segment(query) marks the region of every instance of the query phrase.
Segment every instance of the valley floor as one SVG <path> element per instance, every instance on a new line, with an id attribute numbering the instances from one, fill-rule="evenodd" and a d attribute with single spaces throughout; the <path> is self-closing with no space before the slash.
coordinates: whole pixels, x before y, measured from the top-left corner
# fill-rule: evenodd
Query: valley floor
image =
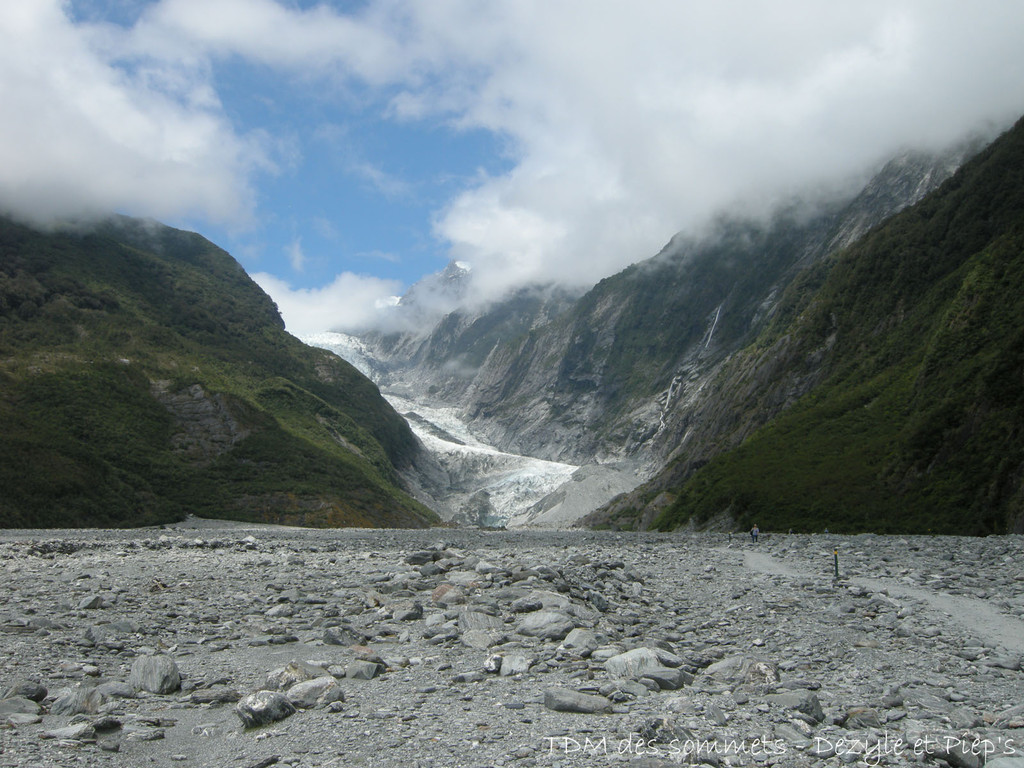
<path id="1" fill-rule="evenodd" d="M 178 526 L 136 531 L 0 531 L 0 695 L 0 768 L 42 765 L 256 767 L 275 765 L 423 767 L 669 765 L 906 765 L 927 762 L 980 768 L 984 756 L 1007 755 L 1002 768 L 1024 766 L 1024 621 L 1024 536 L 965 538 L 771 535 L 755 545 L 746 537 L 711 534 L 447 530 L 308 530 L 190 520 Z M 281 719 L 244 729 L 242 717 L 261 711 L 252 693 L 279 702 Z M 181 675 L 162 692 L 142 671 L 154 659 Z"/>

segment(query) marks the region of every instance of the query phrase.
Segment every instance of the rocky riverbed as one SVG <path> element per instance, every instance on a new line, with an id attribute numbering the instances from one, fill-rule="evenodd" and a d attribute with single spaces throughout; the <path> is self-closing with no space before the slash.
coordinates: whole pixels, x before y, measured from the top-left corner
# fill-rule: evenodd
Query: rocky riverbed
<path id="1" fill-rule="evenodd" d="M 0 533 L 0 698 L 0 766 L 388 766 L 445 768 L 457 766 L 744 765 L 933 765 L 1024 767 L 1024 537 L 962 538 L 772 535 L 754 544 L 745 536 L 544 531 L 310 531 L 192 521 L 172 528 L 134 531 L 9 531 Z"/>

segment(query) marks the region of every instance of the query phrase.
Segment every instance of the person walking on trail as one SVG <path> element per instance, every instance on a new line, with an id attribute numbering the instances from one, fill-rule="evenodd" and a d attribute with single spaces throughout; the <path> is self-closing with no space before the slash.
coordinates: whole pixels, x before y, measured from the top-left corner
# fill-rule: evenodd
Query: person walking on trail
<path id="1" fill-rule="evenodd" d="M 757 543 L 759 535 L 759 528 L 756 523 L 750 532 L 752 542 Z"/>

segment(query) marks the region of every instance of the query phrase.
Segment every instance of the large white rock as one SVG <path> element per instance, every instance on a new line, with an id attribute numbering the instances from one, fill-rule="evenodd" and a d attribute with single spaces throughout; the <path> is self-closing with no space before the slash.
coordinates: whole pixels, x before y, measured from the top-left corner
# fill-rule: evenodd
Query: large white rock
<path id="1" fill-rule="evenodd" d="M 605 668 L 612 677 L 633 678 L 643 677 L 646 671 L 668 667 L 673 668 L 678 667 L 684 662 L 681 658 L 674 654 L 659 648 L 640 647 L 610 658 L 605 661 Z"/>

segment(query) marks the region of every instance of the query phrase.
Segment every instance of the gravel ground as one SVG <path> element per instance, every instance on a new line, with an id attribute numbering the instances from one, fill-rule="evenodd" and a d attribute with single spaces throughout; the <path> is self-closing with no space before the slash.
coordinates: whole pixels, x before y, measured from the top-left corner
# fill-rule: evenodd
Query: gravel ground
<path id="1" fill-rule="evenodd" d="M 760 541 L 722 535 L 448 529 L 425 531 L 305 530 L 191 520 L 178 526 L 130 531 L 7 531 L 0 533 L 3 575 L 0 587 L 0 767 L 55 766 L 415 766 L 770 765 L 899 765 L 924 763 L 971 768 L 1002 755 L 1000 766 L 1024 767 L 1024 581 L 1022 536 L 987 538 L 763 535 Z"/>

